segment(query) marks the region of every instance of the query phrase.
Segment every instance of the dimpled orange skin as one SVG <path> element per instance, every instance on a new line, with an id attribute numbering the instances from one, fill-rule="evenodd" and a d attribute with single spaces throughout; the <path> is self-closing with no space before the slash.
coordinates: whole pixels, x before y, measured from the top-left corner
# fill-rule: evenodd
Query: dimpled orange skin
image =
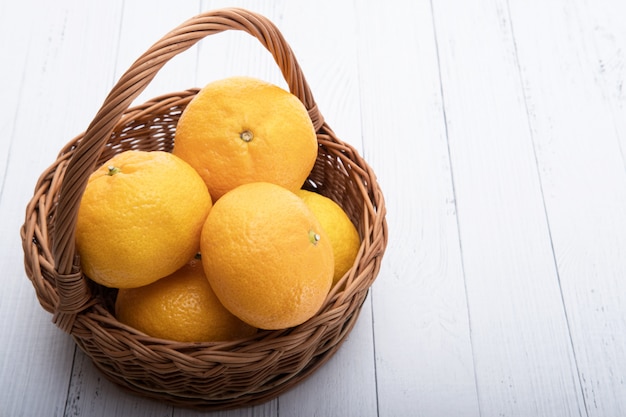
<path id="1" fill-rule="evenodd" d="M 252 183 L 235 188 L 216 202 L 203 228 L 201 240 L 202 262 L 208 279 L 218 298 L 233 314 L 254 327 L 265 329 L 282 329 L 298 325 L 312 317 L 320 309 L 331 286 L 334 268 L 334 262 L 331 244 L 315 217 L 302 200 L 293 193 L 277 185 L 266 183 Z"/>
<path id="2" fill-rule="evenodd" d="M 150 336 L 182 342 L 204 342 L 233 340 L 253 335 L 257 330 L 243 322 L 229 312 L 219 301 L 212 290 L 204 274 L 201 261 L 194 259 L 171 275 L 143 287 L 128 289 L 120 289 L 116 301 L 116 316 L 118 320 Z"/>
<path id="3" fill-rule="evenodd" d="M 236 186 L 251 182 L 272 182 L 294 191 L 301 187 L 312 169 L 316 159 L 318 146 L 315 130 L 306 109 L 296 96 L 277 86 L 251 77 L 232 77 L 210 83 L 200 90 L 184 110 L 177 125 L 173 154 L 179 156 L 195 168 L 203 178 L 214 201 Z"/>
<path id="4" fill-rule="evenodd" d="M 353 265 L 360 247 L 360 238 L 356 228 L 343 209 L 339 205 L 329 198 L 313 192 L 305 190 L 299 190 L 296 194 L 304 201 L 314 214 L 324 229 L 331 242 L 333 249 L 335 264 L 335 271 L 333 279 L 334 286 Z"/>
<path id="5" fill-rule="evenodd" d="M 81 261 L 82 270 L 90 278 L 101 285 L 117 288 L 129 288 L 147 285 L 176 271 L 198 252 L 201 229 L 213 203 L 203 181 L 191 166 L 179 158 L 167 152 L 127 151 L 116 155 L 91 175 L 81 201 L 77 218 L 76 245 Z"/>

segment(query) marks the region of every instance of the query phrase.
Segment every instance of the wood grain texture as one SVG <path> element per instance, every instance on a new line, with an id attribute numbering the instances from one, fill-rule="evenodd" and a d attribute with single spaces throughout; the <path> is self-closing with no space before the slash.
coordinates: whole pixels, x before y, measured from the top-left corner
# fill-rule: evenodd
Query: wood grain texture
<path id="1" fill-rule="evenodd" d="M 359 66 L 365 156 L 376 170 L 383 190 L 396 190 L 387 193 L 387 201 L 390 235 L 389 251 L 379 278 L 374 285 L 373 295 L 379 410 L 381 416 L 437 416 L 452 415 L 475 416 L 479 414 L 460 252 L 454 196 L 450 168 L 430 2 L 421 1 L 399 6 L 379 9 L 375 14 L 362 5 L 358 8 Z"/>
<path id="2" fill-rule="evenodd" d="M 575 358 L 570 338 L 567 317 L 561 302 L 561 288 L 555 266 L 542 192 L 520 77 L 514 40 L 506 2 L 492 1 L 481 5 L 440 1 L 434 5 L 434 18 L 441 69 L 447 128 L 451 157 L 470 318 L 471 334 L 481 412 L 488 415 L 527 416 L 577 416 L 584 412 Z"/>
<path id="3" fill-rule="evenodd" d="M 14 100 L 2 102 L 2 115 L 11 115 L 10 146 L 5 155 L 9 158 L 0 204 L 0 235 L 2 239 L 0 262 L 3 273 L 3 294 L 0 306 L 3 342 L 0 354 L 1 368 L 0 389 L 2 396 L 0 411 L 1 416 L 63 415 L 75 348 L 70 338 L 56 329 L 50 321 L 50 316 L 41 309 L 34 292 L 24 273 L 23 258 L 19 236 L 19 228 L 23 222 L 25 209 L 37 177 L 54 159 L 59 149 L 75 135 L 89 113 L 90 105 L 82 101 L 80 92 L 92 89 L 103 94 L 108 86 L 93 85 L 87 78 L 78 75 L 88 71 L 99 77 L 110 76 L 112 68 L 101 67 L 96 57 L 104 59 L 110 56 L 108 47 L 96 42 L 100 39 L 92 35 L 93 44 L 83 43 L 89 23 L 98 17 L 103 24 L 111 24 L 119 19 L 114 8 L 78 7 L 68 4 L 39 4 L 35 8 L 22 2 L 17 9 L 5 5 L 1 38 L 7 40 L 15 39 L 10 48 L 16 48 L 14 56 L 20 63 L 15 65 L 20 77 L 12 80 L 18 93 Z M 29 22 L 18 27 L 15 22 Z M 37 27 L 37 33 L 30 32 L 33 27 Z"/>
<path id="4" fill-rule="evenodd" d="M 17 115 L 16 105 L 20 100 L 20 95 L 24 82 L 22 74 L 30 43 L 30 36 L 23 36 L 13 40 L 9 31 L 11 27 L 10 20 L 13 16 L 24 16 L 27 11 L 23 4 L 3 2 L 0 7 L 0 33 L 4 36 L 0 37 L 0 50 L 4 51 L 15 61 L 16 65 L 7 66 L 3 72 L 3 77 L 0 77 L 0 90 L 4 98 L 4 103 L 0 107 L 3 111 L 3 116 L 0 120 L 0 131 L 5 132 L 0 138 L 0 147 L 3 151 L 0 158 L 0 199 L 4 188 L 4 181 L 14 139 L 14 132 Z"/>
<path id="5" fill-rule="evenodd" d="M 116 48 L 116 57 L 114 63 L 115 75 L 111 82 L 115 83 L 132 64 L 135 60 L 168 32 L 200 12 L 203 4 L 200 0 L 182 2 L 177 4 L 165 1 L 157 1 L 151 2 L 149 7 L 158 12 L 146 13 L 146 3 L 127 1 L 123 2 L 122 19 L 118 28 L 111 28 L 110 33 L 113 39 L 117 39 Z M 134 104 L 141 104 L 157 96 L 198 86 L 196 80 L 196 74 L 198 62 L 198 52 L 196 47 L 189 51 L 177 55 L 164 66 L 141 94 L 135 99 Z"/>
<path id="6" fill-rule="evenodd" d="M 535 143 L 561 285 L 588 416 L 626 415 L 626 321 L 624 316 L 626 260 L 623 255 L 626 251 L 626 175 L 621 137 L 626 131 L 614 119 L 620 110 L 620 82 L 614 76 L 623 77 L 623 71 L 614 72 L 619 61 L 611 63 L 611 56 L 619 59 L 619 50 L 598 49 L 604 39 L 624 33 L 604 15 L 591 20 L 595 6 L 583 2 L 563 2 L 512 4 L 511 9 L 526 92 L 533 138 Z M 611 10 L 617 16 L 626 16 L 626 8 L 622 4 Z M 542 10 L 541 16 L 528 13 L 531 9 Z M 533 29 L 539 20 L 542 31 Z M 556 16 L 561 16 L 557 25 L 553 23 Z"/>

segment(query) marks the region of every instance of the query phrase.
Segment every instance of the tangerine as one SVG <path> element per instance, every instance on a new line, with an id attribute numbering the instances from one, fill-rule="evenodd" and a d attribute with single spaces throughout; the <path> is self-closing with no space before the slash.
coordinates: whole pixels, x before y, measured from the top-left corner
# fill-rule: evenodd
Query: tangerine
<path id="1" fill-rule="evenodd" d="M 107 287 L 128 288 L 146 285 L 166 276 L 180 268 L 198 252 L 201 230 L 212 204 L 211 198 L 203 181 L 194 169 L 181 159 L 167 152 L 157 151 L 126 151 L 116 155 L 90 175 L 79 207 L 76 229 L 76 246 L 84 273 L 92 280 Z"/>
<path id="2" fill-rule="evenodd" d="M 185 342 L 226 341 L 254 335 L 257 330 L 243 322 L 229 312 L 219 301 L 212 290 L 207 280 L 200 260 L 194 259 L 178 270 L 166 277 L 146 286 L 119 290 L 116 301 L 115 309 L 118 320 L 153 337 Z"/>
<path id="3" fill-rule="evenodd" d="M 294 191 L 300 188 L 313 168 L 317 155 L 317 138 L 312 122 L 304 105 L 295 95 L 273 84 L 249 77 L 232 77 L 210 83 L 200 90 L 183 111 L 177 124 L 173 153 L 186 161 L 196 169 L 204 180 L 214 201 L 236 186 L 251 182 L 272 182 Z"/>
<path id="4" fill-rule="evenodd" d="M 265 329 L 282 329 L 300 324 L 310 318 L 320 309 L 331 286 L 334 268 L 334 263 L 331 243 L 318 221 L 302 200 L 292 192 L 275 184 L 258 182 L 242 185 L 230 191 L 217 200 L 207 219 L 202 231 L 201 240 L 202 262 L 209 282 L 224 306 L 241 319 L 254 327 Z"/>
<path id="5" fill-rule="evenodd" d="M 334 286 L 353 265 L 360 247 L 360 239 L 358 231 L 344 210 L 333 200 L 320 194 L 306 190 L 300 190 L 296 193 L 304 201 L 314 214 L 325 231 L 331 243 L 333 250 L 335 266 L 333 281 Z"/>

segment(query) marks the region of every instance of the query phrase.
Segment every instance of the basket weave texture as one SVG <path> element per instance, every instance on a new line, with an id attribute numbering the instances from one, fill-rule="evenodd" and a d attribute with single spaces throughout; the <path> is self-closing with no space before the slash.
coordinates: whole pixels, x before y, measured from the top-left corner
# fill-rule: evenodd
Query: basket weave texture
<path id="1" fill-rule="evenodd" d="M 206 12 L 190 19 L 166 35 L 141 56 L 119 80 L 84 133 L 71 140 L 60 152 L 56 160 L 39 178 L 33 196 L 26 209 L 25 223 L 20 230 L 24 253 L 25 269 L 42 307 L 53 315 L 53 323 L 69 334 L 103 374 L 112 381 L 138 394 L 179 406 L 211 410 L 235 408 L 262 403 L 275 397 L 292 387 L 326 362 L 339 347 L 355 324 L 369 288 L 376 278 L 387 243 L 384 199 L 372 170 L 354 148 L 338 139 L 319 112 L 308 85 L 290 48 L 277 28 L 263 16 L 241 9 L 231 8 Z M 323 306 L 315 316 L 300 326 L 277 331 L 262 331 L 250 338 L 228 342 L 208 343 L 182 343 L 149 337 L 117 321 L 112 313 L 116 290 L 99 286 L 83 275 L 74 245 L 74 231 L 80 200 L 90 174 L 113 155 L 130 149 L 171 151 L 178 117 L 199 89 L 167 94 L 130 109 L 132 102 L 146 87 L 165 63 L 203 38 L 227 30 L 241 30 L 257 38 L 273 56 L 291 91 L 304 103 L 316 128 L 319 147 L 317 161 L 304 187 L 330 197 L 343 207 L 359 231 L 362 243 L 355 264 L 328 296 Z"/>

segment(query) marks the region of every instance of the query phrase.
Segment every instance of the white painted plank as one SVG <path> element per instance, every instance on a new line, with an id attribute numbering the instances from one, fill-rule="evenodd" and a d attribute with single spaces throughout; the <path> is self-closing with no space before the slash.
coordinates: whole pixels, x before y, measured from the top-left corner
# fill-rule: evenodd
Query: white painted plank
<path id="1" fill-rule="evenodd" d="M 97 370 L 90 358 L 81 351 L 77 349 L 73 364 L 71 379 L 67 395 L 67 402 L 65 408 L 65 417 L 77 417 L 81 416 L 100 417 L 130 416 L 137 417 L 172 417 L 172 407 L 156 401 L 131 394 L 111 382 Z"/>
<path id="2" fill-rule="evenodd" d="M 3 56 L 10 56 L 12 47 L 28 48 L 14 70 L 8 70 L 9 84 L 16 83 L 10 90 L 17 88 L 17 95 L 10 93 L 4 114 L 11 114 L 13 126 L 10 139 L 12 143 L 0 205 L 0 232 L 2 248 L 0 252 L 0 265 L 5 277 L 0 304 L 0 312 L 3 340 L 0 349 L 0 401 L 3 415 L 18 416 L 44 415 L 61 416 L 64 410 L 75 344 L 51 323 L 51 317 L 39 305 L 31 284 L 25 276 L 19 229 L 24 220 L 25 205 L 31 199 L 37 177 L 53 161 L 61 147 L 82 130 L 89 116 L 91 93 L 102 94 L 104 89 L 79 75 L 89 72 L 106 76 L 107 72 L 100 64 L 100 59 L 106 59 L 108 55 L 98 49 L 102 46 L 96 37 L 91 44 L 83 43 L 87 29 L 98 30 L 92 23 L 96 20 L 105 25 L 119 20 L 113 9 L 105 10 L 78 2 L 66 1 L 33 5 L 21 3 L 19 9 L 10 4 L 3 7 L 2 38 L 15 40 L 8 50 L 3 44 Z"/>
<path id="3" fill-rule="evenodd" d="M 22 74 L 32 33 L 24 33 L 24 36 L 15 36 L 15 32 L 20 33 L 24 31 L 14 25 L 17 16 L 26 16 L 28 11 L 24 3 L 10 2 L 1 2 L 0 8 L 0 51 L 3 51 L 6 57 L 10 57 L 11 65 L 5 65 L 3 69 L 3 75 L 0 79 L 0 90 L 4 99 L 0 103 L 0 113 L 4 116 L 0 118 L 0 132 L 4 132 L 0 139 L 0 197 L 4 184 L 4 179 L 10 154 L 16 115 L 16 105 L 19 101 L 19 97 L 23 83 L 23 78 Z"/>
<path id="4" fill-rule="evenodd" d="M 176 408 L 172 417 L 198 417 L 202 416 L 221 417 L 275 417 L 279 415 L 276 406 L 276 401 L 271 401 L 260 405 L 259 405 L 230 410 L 207 412 Z"/>
<path id="5" fill-rule="evenodd" d="M 362 153 L 361 126 L 361 118 L 359 102 L 357 55 L 357 41 L 358 41 L 356 12 L 354 3 L 326 0 L 305 3 L 287 2 L 283 17 L 277 16 L 281 20 L 280 29 L 292 47 L 314 96 L 317 104 L 325 119 L 339 138 L 353 146 Z M 375 13 L 379 9 L 370 6 L 371 13 Z"/>
<path id="6" fill-rule="evenodd" d="M 611 109 L 612 122 L 616 127 L 616 134 L 619 141 L 619 149 L 626 166 L 626 123 L 626 46 L 624 45 L 626 37 L 626 27 L 623 23 L 626 18 L 626 3 L 616 0 L 600 0 L 593 3 L 593 8 L 586 4 L 579 6 L 584 14 L 584 20 L 580 20 L 581 39 L 585 41 L 585 50 L 589 51 L 590 56 L 587 60 L 591 63 L 595 62 L 596 75 L 602 92 L 603 99 L 607 101 Z"/>
<path id="7" fill-rule="evenodd" d="M 148 4 L 141 2 L 124 2 L 124 8 L 123 17 L 120 23 L 118 53 L 115 63 L 115 83 L 133 63 L 137 59 L 168 32 L 200 12 L 201 8 L 201 0 L 176 3 L 165 1 L 155 1 Z M 139 104 L 162 94 L 184 90 L 197 86 L 196 80 L 197 60 L 197 48 L 192 48 L 170 59 L 141 94 L 135 100 L 134 104 Z M 147 13 L 147 7 L 155 11 Z"/>
<path id="8" fill-rule="evenodd" d="M 482 3 L 438 1 L 434 3 L 435 25 L 441 69 L 448 135 L 456 196 L 473 347 L 481 414 L 515 416 L 579 416 L 585 412 L 554 260 L 526 111 L 506 2 L 492 1 Z M 533 13 L 542 13 L 538 7 Z"/>
<path id="9" fill-rule="evenodd" d="M 603 15 L 598 15 L 594 5 L 583 2 L 558 2 L 511 3 L 511 9 L 533 132 L 561 284 L 584 394 L 588 416 L 618 416 L 626 414 L 626 297 L 626 261 L 624 257 L 626 250 L 626 176 L 624 152 L 625 124 L 618 119 L 625 117 L 620 82 L 624 79 L 622 54 L 626 44 L 623 27 L 626 8 L 623 2 L 603 2 Z M 541 9 L 541 14 L 530 12 Z"/>
<path id="10" fill-rule="evenodd" d="M 379 410 L 379 416 L 478 416 L 479 412 L 458 236 L 456 215 L 447 144 L 430 2 L 397 1 L 378 8 L 358 4 L 359 35 L 359 65 L 365 155 L 376 171 L 386 198 L 390 235 L 388 248 L 379 280 L 375 283 L 373 295 Z"/>

